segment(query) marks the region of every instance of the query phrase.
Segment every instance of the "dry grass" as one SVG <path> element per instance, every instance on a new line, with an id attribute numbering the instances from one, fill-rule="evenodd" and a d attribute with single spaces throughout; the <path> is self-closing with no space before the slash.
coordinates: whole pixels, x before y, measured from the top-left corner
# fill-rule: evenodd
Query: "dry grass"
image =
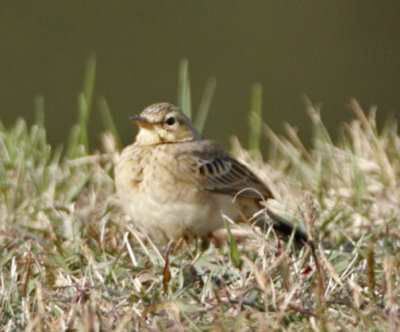
<path id="1" fill-rule="evenodd" d="M 308 247 L 296 250 L 245 225 L 231 227 L 239 250 L 235 253 L 235 242 L 228 238 L 219 249 L 212 244 L 204 253 L 196 243 L 185 244 L 180 250 L 170 254 L 167 266 L 164 252 L 136 230 L 120 210 L 114 195 L 113 164 L 117 154 L 112 135 L 104 135 L 102 153 L 87 155 L 76 142 L 70 144 L 67 158 L 46 144 L 45 129 L 39 124 L 28 129 L 22 120 L 10 129 L 0 128 L 0 320 L 5 331 L 24 330 L 168 330 L 175 331 L 194 330 L 330 330 L 399 330 L 400 262 L 399 246 L 400 140 L 395 123 L 390 123 L 380 132 L 376 126 L 374 109 L 366 116 L 357 103 L 351 102 L 356 118 L 343 126 L 343 134 L 338 144 L 332 143 L 320 119 L 318 110 L 310 104 L 306 106 L 314 127 L 313 149 L 306 149 L 299 140 L 294 129 L 288 126 L 286 137 L 278 137 L 267 127 L 263 128 L 271 143 L 270 157 L 266 164 L 252 152 L 252 157 L 234 141 L 235 154 L 267 181 L 280 198 L 284 208 L 305 223 L 317 244 L 317 256 L 313 258 Z M 233 263 L 237 253 L 242 264 Z"/>

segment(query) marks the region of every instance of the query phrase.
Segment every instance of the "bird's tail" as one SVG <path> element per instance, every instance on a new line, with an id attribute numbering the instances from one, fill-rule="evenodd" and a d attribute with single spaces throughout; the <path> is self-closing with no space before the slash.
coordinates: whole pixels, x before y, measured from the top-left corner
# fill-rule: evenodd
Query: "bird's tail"
<path id="1" fill-rule="evenodd" d="M 266 213 L 272 222 L 273 229 L 278 233 L 283 235 L 286 237 L 290 237 L 293 233 L 294 239 L 295 244 L 308 244 L 314 246 L 306 231 L 300 227 L 273 212 L 271 209 L 267 208 Z M 264 218 L 260 218 L 256 221 L 256 225 L 262 229 L 266 229 L 264 228 L 269 224 Z"/>

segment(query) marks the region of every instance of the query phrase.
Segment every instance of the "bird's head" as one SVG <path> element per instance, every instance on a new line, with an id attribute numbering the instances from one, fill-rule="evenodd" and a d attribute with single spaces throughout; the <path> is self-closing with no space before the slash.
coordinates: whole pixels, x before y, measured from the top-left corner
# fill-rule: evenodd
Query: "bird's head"
<path id="1" fill-rule="evenodd" d="M 152 145 L 164 143 L 174 143 L 192 141 L 201 139 L 201 135 L 196 130 L 191 123 L 188 117 L 184 115 L 179 108 L 169 103 L 157 103 L 147 107 L 137 116 L 132 116 L 130 119 L 139 126 L 139 131 L 135 140 L 138 145 Z"/>

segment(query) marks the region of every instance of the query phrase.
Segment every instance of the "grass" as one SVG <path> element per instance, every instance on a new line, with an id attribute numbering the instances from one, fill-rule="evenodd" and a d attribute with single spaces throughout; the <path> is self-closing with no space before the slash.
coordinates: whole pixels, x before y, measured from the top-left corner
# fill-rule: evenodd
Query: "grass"
<path id="1" fill-rule="evenodd" d="M 355 118 L 341 127 L 341 137 L 336 143 L 331 140 L 320 117 L 319 109 L 308 101 L 306 105 L 313 129 L 313 146 L 309 149 L 303 146 L 294 128 L 286 124 L 286 136 L 278 136 L 268 127 L 259 121 L 261 109 L 261 87 L 255 86 L 252 94 L 257 98 L 252 104 L 258 115 L 254 120 L 261 127 L 250 134 L 251 151 L 244 150 L 235 138 L 232 143 L 234 154 L 250 166 L 276 193 L 284 209 L 306 224 L 317 245 L 316 257 L 312 256 L 309 248 L 296 250 L 248 225 L 229 225 L 228 237 L 219 247 L 212 245 L 203 252 L 197 243 L 184 244 L 180 251 L 170 253 L 168 264 L 163 253 L 143 234 L 137 231 L 122 212 L 114 195 L 113 166 L 118 154 L 118 139 L 110 133 L 103 134 L 101 152 L 88 154 L 86 123 L 89 115 L 93 85 L 87 82 L 79 103 L 80 117 L 64 149 L 51 147 L 47 142 L 42 101 L 37 101 L 37 123 L 28 129 L 24 120 L 19 120 L 10 128 L 0 127 L 0 321 L 5 331 L 24 330 L 148 330 L 199 331 L 218 330 L 320 330 L 333 331 L 398 330 L 400 326 L 399 312 L 400 296 L 400 227 L 399 186 L 400 138 L 394 120 L 378 131 L 373 108 L 367 115 L 355 101 L 350 102 Z M 267 161 L 254 157 L 261 134 L 271 142 Z M 108 120 L 108 132 L 117 132 L 104 99 L 101 103 L 103 117 Z M 190 92 L 181 93 L 181 102 L 188 107 Z M 210 99 L 214 88 L 210 85 L 208 95 Z M 188 77 L 187 70 L 180 75 Z"/>

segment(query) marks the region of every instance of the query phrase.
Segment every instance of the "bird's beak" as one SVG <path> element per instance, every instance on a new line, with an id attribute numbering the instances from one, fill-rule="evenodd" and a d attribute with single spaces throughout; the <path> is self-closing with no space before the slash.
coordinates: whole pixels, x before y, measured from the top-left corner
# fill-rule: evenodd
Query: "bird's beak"
<path id="1" fill-rule="evenodd" d="M 151 122 L 146 118 L 141 116 L 135 115 L 136 116 L 131 116 L 129 119 L 139 126 L 139 127 L 144 128 L 152 128 L 154 124 Z"/>

